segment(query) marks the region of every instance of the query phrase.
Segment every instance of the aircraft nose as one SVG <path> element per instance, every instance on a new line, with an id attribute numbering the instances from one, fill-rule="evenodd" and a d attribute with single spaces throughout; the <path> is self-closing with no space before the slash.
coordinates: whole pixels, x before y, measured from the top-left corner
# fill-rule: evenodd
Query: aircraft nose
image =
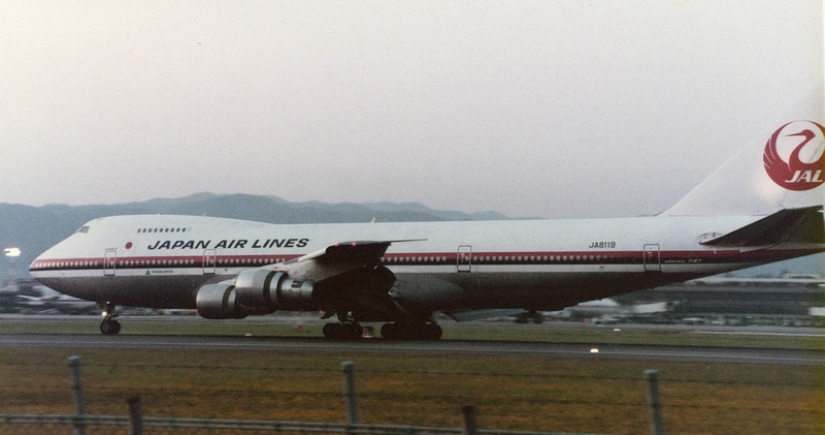
<path id="1" fill-rule="evenodd" d="M 29 273 L 31 277 L 39 281 L 43 271 L 47 268 L 48 262 L 48 257 L 46 257 L 45 252 L 34 259 L 29 265 Z"/>
<path id="2" fill-rule="evenodd" d="M 32 277 L 36 278 L 36 274 L 40 267 L 41 262 L 42 264 L 41 256 L 38 256 L 30 263 L 28 268 L 29 272 Z"/>

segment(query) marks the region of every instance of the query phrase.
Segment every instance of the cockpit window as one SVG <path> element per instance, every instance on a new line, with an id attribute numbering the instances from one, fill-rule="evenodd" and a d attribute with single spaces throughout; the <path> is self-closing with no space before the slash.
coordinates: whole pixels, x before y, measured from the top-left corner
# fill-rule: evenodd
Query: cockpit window
<path id="1" fill-rule="evenodd" d="M 86 234 L 89 230 L 89 226 L 83 226 L 76 232 Z"/>

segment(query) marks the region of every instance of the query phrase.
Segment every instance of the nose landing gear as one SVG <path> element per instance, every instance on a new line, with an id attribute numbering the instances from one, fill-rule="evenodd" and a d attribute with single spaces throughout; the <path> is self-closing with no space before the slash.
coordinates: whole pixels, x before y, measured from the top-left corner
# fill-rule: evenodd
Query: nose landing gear
<path id="1" fill-rule="evenodd" d="M 114 319 L 118 316 L 115 314 L 115 305 L 108 302 L 100 305 L 104 305 L 104 311 L 103 315 L 104 317 L 100 325 L 100 330 L 102 334 L 107 335 L 115 335 L 119 333 L 121 329 L 121 325 L 119 321 Z"/>

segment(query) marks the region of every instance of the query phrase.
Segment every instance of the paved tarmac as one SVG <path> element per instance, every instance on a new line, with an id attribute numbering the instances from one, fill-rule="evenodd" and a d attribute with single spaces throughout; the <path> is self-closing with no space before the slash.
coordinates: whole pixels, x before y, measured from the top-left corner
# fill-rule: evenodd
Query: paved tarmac
<path id="1" fill-rule="evenodd" d="M 7 348 L 123 349 L 213 350 L 262 351 L 302 353 L 308 352 L 361 354 L 372 353 L 407 355 L 423 354 L 438 355 L 466 355 L 525 356 L 551 358 L 581 358 L 595 361 L 604 360 L 659 361 L 717 363 L 737 363 L 820 366 L 825 364 L 825 351 L 774 349 L 753 349 L 701 347 L 625 345 L 606 345 L 596 347 L 584 344 L 482 341 L 457 341 L 443 340 L 434 342 L 402 341 L 391 341 L 380 339 L 366 339 L 354 341 L 330 341 L 320 338 L 225 337 L 197 336 L 120 335 L 112 336 L 77 334 L 0 334 L 0 347 Z"/>
<path id="2" fill-rule="evenodd" d="M 404 355 L 427 354 L 450 355 L 505 355 L 553 358 L 582 358 L 590 360 L 670 361 L 679 362 L 775 364 L 784 365 L 825 365 L 825 344 L 821 350 L 805 350 L 612 344 L 606 345 L 505 341 L 468 341 L 442 340 L 433 342 L 417 341 L 391 341 L 378 338 L 349 341 L 331 341 L 318 337 L 302 337 L 298 338 L 123 334 L 116 336 L 89 334 L 46 334 L 0 333 L 0 348 L 135 349 L 247 350 L 300 353 L 379 353 Z M 647 331 L 654 327 L 659 332 L 673 331 L 701 334 L 732 334 L 822 337 L 825 343 L 825 328 L 767 327 L 751 326 L 747 327 L 621 324 L 621 330 L 641 329 Z M 511 322 L 473 322 L 469 324 L 450 323 L 451 328 L 542 328 L 551 332 L 567 329 L 591 329 L 597 326 L 575 322 L 548 322 L 542 325 L 516 325 Z M 97 316 L 33 315 L 6 315 L 0 316 L 2 322 L 28 321 L 45 322 L 77 322 L 90 323 L 91 332 L 96 330 Z M 158 322 L 209 322 L 196 316 L 127 316 L 122 319 L 125 323 Z M 285 314 L 244 319 L 238 322 L 292 324 L 296 322 L 295 314 Z M 301 324 L 323 323 L 314 316 L 298 316 Z"/>

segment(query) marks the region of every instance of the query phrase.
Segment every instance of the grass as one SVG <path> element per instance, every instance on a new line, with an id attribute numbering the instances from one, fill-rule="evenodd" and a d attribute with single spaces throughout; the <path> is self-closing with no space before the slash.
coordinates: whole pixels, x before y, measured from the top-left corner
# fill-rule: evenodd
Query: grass
<path id="1" fill-rule="evenodd" d="M 480 428 L 621 434 L 647 432 L 648 421 L 643 370 L 658 368 L 667 433 L 713 434 L 732 433 L 808 434 L 823 433 L 822 368 L 790 368 L 765 365 L 693 364 L 619 361 L 597 362 L 581 360 L 510 357 L 464 357 L 427 355 L 411 358 L 377 355 L 334 354 L 316 355 L 253 351 L 239 352 L 37 349 L 0 349 L 0 387 L 4 413 L 71 413 L 73 409 L 67 356 L 81 354 L 84 386 L 88 412 L 98 414 L 125 414 L 127 396 L 140 395 L 146 415 L 159 416 L 293 420 L 344 422 L 342 360 L 355 360 L 361 422 L 372 423 L 458 427 L 460 405 L 475 404 Z"/>
<path id="2" fill-rule="evenodd" d="M 73 413 L 68 356 L 80 354 L 88 413 L 125 415 L 128 396 L 140 395 L 145 415 L 210 418 L 232 418 L 345 422 L 341 361 L 355 361 L 361 423 L 460 427 L 460 405 L 475 404 L 479 427 L 512 430 L 629 434 L 649 433 L 649 424 L 643 371 L 651 368 L 659 370 L 665 429 L 668 434 L 825 434 L 825 368 L 744 364 L 706 364 L 651 361 L 602 361 L 511 356 L 489 356 L 421 355 L 400 357 L 380 354 L 326 353 L 322 355 L 268 351 L 185 351 L 90 349 L 0 349 L 0 413 Z M 690 334 L 653 334 L 646 331 L 613 333 L 612 328 L 543 331 L 534 327 L 485 327 L 447 327 L 446 338 L 497 335 L 496 330 L 511 330 L 509 337 L 597 342 L 608 340 L 693 340 Z M 210 334 L 220 332 L 227 335 L 276 335 L 281 327 L 295 334 L 320 335 L 314 324 L 297 331 L 288 325 L 281 326 L 237 323 L 228 325 L 199 322 L 158 322 L 147 320 L 129 324 L 123 331 L 136 332 L 136 327 L 163 333 L 163 324 L 178 333 L 191 327 Z M 698 337 L 705 343 L 723 343 L 743 337 Z M 97 321 L 88 320 L 73 326 L 90 333 Z M 774 340 L 768 337 L 754 336 L 748 346 Z M 805 340 L 789 340 L 799 347 L 812 346 Z M 0 332 L 18 327 L 4 322 Z"/>

